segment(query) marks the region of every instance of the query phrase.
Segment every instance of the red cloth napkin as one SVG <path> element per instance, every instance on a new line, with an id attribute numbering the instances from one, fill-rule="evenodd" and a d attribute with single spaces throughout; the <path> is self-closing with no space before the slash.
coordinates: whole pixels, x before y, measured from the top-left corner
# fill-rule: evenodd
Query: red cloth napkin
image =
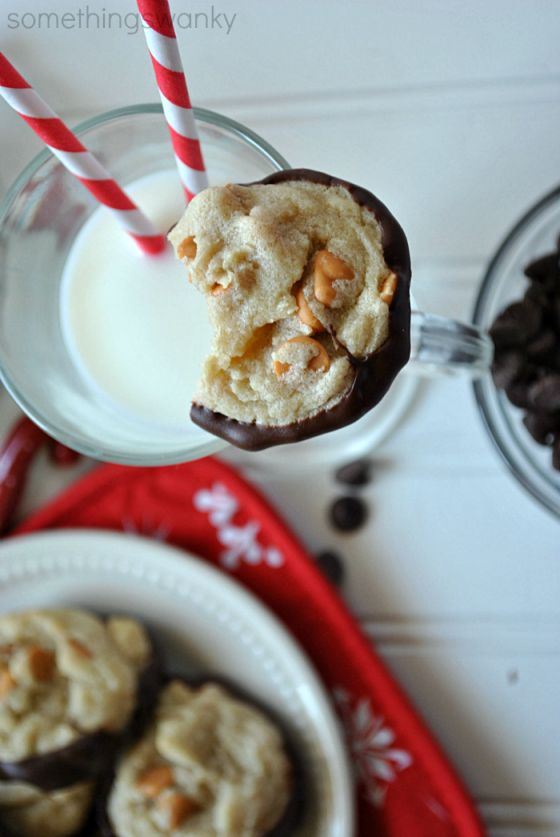
<path id="1" fill-rule="evenodd" d="M 349 749 L 357 775 L 358 837 L 479 837 L 485 833 L 469 797 L 446 758 L 365 637 L 337 593 L 323 577 L 294 536 L 265 499 L 235 471 L 217 459 L 209 458 L 178 466 L 143 470 L 110 465 L 99 467 L 21 525 L 13 534 L 25 534 L 44 529 L 83 527 L 122 530 L 160 539 L 193 552 L 232 576 L 255 593 L 282 620 L 311 658 L 334 702 L 345 728 Z"/>

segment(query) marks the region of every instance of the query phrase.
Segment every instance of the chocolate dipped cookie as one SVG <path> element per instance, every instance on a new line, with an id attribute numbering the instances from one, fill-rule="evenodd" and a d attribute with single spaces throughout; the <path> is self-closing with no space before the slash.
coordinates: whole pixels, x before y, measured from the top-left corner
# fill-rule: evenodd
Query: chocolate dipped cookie
<path id="1" fill-rule="evenodd" d="M 113 781 L 106 793 L 100 815 L 100 831 L 103 837 L 159 837 L 163 834 L 172 834 L 176 837 L 196 837 L 203 834 L 233 837 L 286 837 L 293 832 L 294 771 L 282 734 L 276 725 L 262 710 L 214 681 L 193 685 L 175 676 L 162 689 L 152 722 L 134 745 L 123 754 L 116 766 Z"/>
<path id="2" fill-rule="evenodd" d="M 199 389 L 190 410 L 194 423 L 239 447 L 251 450 L 302 440 L 341 427 L 357 420 L 381 400 L 410 355 L 410 260 L 406 238 L 398 222 L 372 193 L 347 182 L 316 171 L 296 169 L 276 173 L 257 183 L 209 188 L 195 197 L 169 236 L 177 255 L 188 268 L 190 281 L 206 295 L 214 334 L 212 352 L 205 362 Z"/>
<path id="3" fill-rule="evenodd" d="M 23 837 L 64 837 L 75 834 L 86 820 L 98 778 L 112 762 L 117 748 L 125 737 L 132 732 L 144 712 L 149 712 L 159 685 L 159 663 L 144 628 L 132 618 L 116 616 L 103 620 L 92 614 L 76 609 L 23 611 L 0 617 L 0 830 Z"/>

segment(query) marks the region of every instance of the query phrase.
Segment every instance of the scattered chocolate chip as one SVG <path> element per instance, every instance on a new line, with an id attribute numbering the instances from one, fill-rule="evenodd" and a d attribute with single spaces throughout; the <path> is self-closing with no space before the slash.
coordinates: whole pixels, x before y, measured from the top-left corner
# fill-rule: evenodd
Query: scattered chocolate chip
<path id="1" fill-rule="evenodd" d="M 339 554 L 330 550 L 326 550 L 317 554 L 315 559 L 318 566 L 324 574 L 334 586 L 339 587 L 342 585 L 344 578 L 344 567 L 343 562 Z"/>
<path id="2" fill-rule="evenodd" d="M 492 375 L 496 386 L 500 389 L 505 389 L 521 377 L 525 370 L 526 366 L 524 354 L 520 349 L 509 349 L 496 352 L 492 366 Z"/>
<path id="3" fill-rule="evenodd" d="M 552 415 L 543 413 L 529 412 L 523 417 L 523 423 L 536 442 L 543 445 L 551 445 L 554 439 L 554 434 L 560 431 L 560 414 Z"/>
<path id="4" fill-rule="evenodd" d="M 538 410 L 552 413 L 560 410 L 560 374 L 556 373 L 545 374 L 539 381 L 532 385 L 529 391 L 529 397 L 531 405 Z"/>
<path id="5" fill-rule="evenodd" d="M 369 483 L 371 479 L 372 464 L 370 460 L 364 459 L 356 460 L 340 467 L 335 474 L 335 479 L 339 482 L 349 485 L 356 486 L 363 486 Z"/>
<path id="6" fill-rule="evenodd" d="M 368 514 L 367 506 L 360 498 L 352 496 L 343 496 L 334 501 L 331 506 L 329 511 L 329 515 L 332 525 L 337 529 L 341 531 L 351 531 L 360 528 L 367 518 Z"/>

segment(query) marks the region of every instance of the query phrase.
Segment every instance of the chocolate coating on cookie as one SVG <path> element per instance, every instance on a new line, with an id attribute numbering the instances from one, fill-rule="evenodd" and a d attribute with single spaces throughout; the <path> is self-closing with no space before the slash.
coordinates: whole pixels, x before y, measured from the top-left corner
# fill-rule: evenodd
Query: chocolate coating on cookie
<path id="1" fill-rule="evenodd" d="M 62 789 L 83 781 L 94 779 L 103 773 L 113 761 L 117 751 L 124 741 L 136 736 L 152 712 L 161 681 L 161 661 L 158 653 L 154 651 L 151 659 L 139 676 L 137 693 L 138 703 L 134 714 L 126 729 L 116 733 L 101 730 L 93 733 L 84 735 L 70 744 L 57 750 L 18 761 L 0 761 L 0 780 L 28 783 L 46 792 Z"/>
<path id="2" fill-rule="evenodd" d="M 275 445 L 298 442 L 343 427 L 357 420 L 370 410 L 384 397 L 396 376 L 410 358 L 410 300 L 409 296 L 411 272 L 408 244 L 402 228 L 383 203 L 368 191 L 358 186 L 323 173 L 305 169 L 293 169 L 272 174 L 261 181 L 245 185 L 265 185 L 298 181 L 306 181 L 320 185 L 344 188 L 358 205 L 372 212 L 381 230 L 383 254 L 387 266 L 397 277 L 397 287 L 389 309 L 389 336 L 377 350 L 362 359 L 347 354 L 355 376 L 348 390 L 334 406 L 296 422 L 280 425 L 271 425 L 236 420 L 197 403 L 192 404 L 190 414 L 192 421 L 200 427 L 240 448 L 256 451 Z"/>
<path id="3" fill-rule="evenodd" d="M 306 789 L 306 780 L 301 760 L 289 734 L 280 719 L 272 710 L 227 679 L 220 676 L 190 678 L 179 674 L 167 674 L 161 684 L 162 688 L 173 681 L 179 681 L 192 688 L 199 688 L 210 684 L 222 687 L 233 697 L 261 711 L 278 729 L 282 737 L 283 745 L 291 766 L 291 794 L 285 810 L 280 819 L 263 837 L 291 837 L 302 820 Z M 100 837 L 123 837 L 115 831 L 109 812 L 109 799 L 115 777 L 115 766 L 110 774 L 101 782 L 94 807 L 93 821 L 96 826 L 96 834 Z M 89 831 L 82 836 L 89 837 Z"/>

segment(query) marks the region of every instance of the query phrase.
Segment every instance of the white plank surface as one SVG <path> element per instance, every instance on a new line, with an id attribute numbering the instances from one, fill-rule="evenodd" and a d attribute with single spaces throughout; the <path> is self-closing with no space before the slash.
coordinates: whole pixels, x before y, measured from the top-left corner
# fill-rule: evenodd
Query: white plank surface
<path id="1" fill-rule="evenodd" d="M 236 17 L 229 35 L 217 28 L 178 31 L 194 101 L 238 118 L 272 142 L 293 164 L 321 168 L 365 184 L 387 201 L 408 232 L 413 256 L 415 295 L 421 307 L 440 313 L 468 319 L 485 263 L 507 229 L 533 201 L 560 181 L 560 7 L 556 0 L 397 1 L 287 0 L 283 3 L 225 2 L 214 7 Z M 424 714 L 474 792 L 494 837 L 560 836 L 560 716 L 560 554 L 558 521 L 532 501 L 504 470 L 484 433 L 469 385 L 461 379 L 424 383 L 406 420 L 376 454 L 379 464 L 367 495 L 373 513 L 367 528 L 352 536 L 337 536 L 326 526 L 326 506 L 339 491 L 330 472 L 319 467 L 304 480 L 289 473 L 267 474 L 261 483 L 311 550 L 334 546 L 345 555 L 345 595 L 390 666 Z M 120 29 L 11 29 L 2 20 L 2 48 L 72 122 L 97 111 L 156 98 L 142 34 Z M 12 114 L 0 108 L 0 190 L 40 146 Z M 35 473 L 23 510 L 33 507 L 68 478 L 41 465 Z M 0 427 L 7 428 L 14 407 L 0 398 Z M 133 7 L 124 0 L 113 0 L 110 11 L 124 15 Z M 67 11 L 65 0 L 52 0 L 49 12 Z M 44 11 L 39 0 L 27 0 L 29 12 Z"/>

